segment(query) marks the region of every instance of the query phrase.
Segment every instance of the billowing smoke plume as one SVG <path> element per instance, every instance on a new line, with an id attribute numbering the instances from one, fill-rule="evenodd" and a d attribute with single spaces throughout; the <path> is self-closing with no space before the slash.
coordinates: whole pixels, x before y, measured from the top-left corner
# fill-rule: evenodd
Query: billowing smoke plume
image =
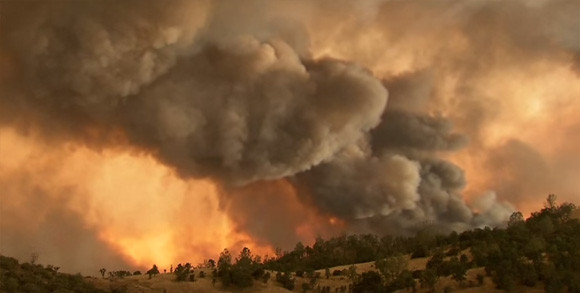
<path id="1" fill-rule="evenodd" d="M 340 232 L 410 233 L 429 225 L 444 231 L 503 223 L 515 207 L 528 209 L 550 192 L 561 194 L 566 201 L 578 193 L 580 120 L 578 116 L 580 34 L 579 1 L 569 0 L 545 1 L 297 1 L 130 1 L 47 1 L 1 2 L 0 10 L 0 123 L 3 128 L 34 136 L 34 143 L 83 146 L 97 152 L 111 151 L 151 157 L 176 173 L 182 181 L 205 179 L 212 183 L 220 208 L 232 222 L 234 236 L 215 245 L 238 245 L 249 241 L 257 245 L 291 246 L 292 242 Z M 46 185 L 43 193 L 21 187 L 43 181 L 27 172 L 28 181 L 16 180 L 19 168 L 0 167 L 3 198 L 40 196 L 50 213 L 71 214 L 71 208 L 56 205 L 59 185 Z M 126 247 L 135 242 L 102 231 L 98 220 L 83 217 L 72 208 L 96 243 L 105 240 Z M 172 220 L 193 229 L 192 215 L 180 208 Z M 167 236 L 182 249 L 203 241 L 192 236 L 177 241 Z M 2 230 L 17 236 L 14 221 L 2 221 Z M 98 197 L 97 193 L 72 190 L 72 198 Z M 15 253 L 14 242 L 0 241 L 2 252 Z M 135 251 L 127 249 L 121 253 L 136 261 Z M 26 214 L 14 207 L 11 218 Z M 215 230 L 228 226 L 217 220 Z M 7 153 L 18 149 L 8 142 Z M 108 225 L 120 225 L 116 217 Z"/>
<path id="2" fill-rule="evenodd" d="M 7 97 L 11 103 L 20 102 L 42 113 L 53 113 L 49 119 L 67 125 L 75 122 L 75 127 L 106 127 L 122 130 L 131 144 L 152 150 L 160 160 L 176 168 L 184 176 L 212 176 L 234 184 L 288 176 L 307 169 L 330 157 L 340 149 L 354 142 L 377 124 L 386 103 L 387 93 L 380 82 L 360 66 L 332 59 L 302 60 L 292 48 L 281 39 L 261 40 L 254 36 L 235 36 L 226 40 L 200 40 L 185 50 L 180 45 L 191 40 L 179 38 L 181 31 L 159 28 L 129 28 L 118 36 L 115 27 L 127 25 L 127 20 L 107 16 L 108 10 L 94 12 L 89 4 L 88 11 L 71 10 L 30 28 L 26 26 L 7 33 L 8 50 L 14 52 L 13 57 L 25 80 L 34 84 L 35 88 L 21 96 Z M 124 37 L 137 38 L 134 43 Z"/>

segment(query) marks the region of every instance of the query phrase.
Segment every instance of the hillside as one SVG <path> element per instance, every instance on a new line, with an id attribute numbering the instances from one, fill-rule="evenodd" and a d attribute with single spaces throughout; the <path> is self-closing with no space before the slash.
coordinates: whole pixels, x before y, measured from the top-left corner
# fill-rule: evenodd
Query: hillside
<path id="1" fill-rule="evenodd" d="M 150 279 L 145 275 L 130 276 L 121 278 L 110 278 L 82 277 L 75 275 L 56 273 L 53 268 L 41 268 L 37 265 L 36 273 L 27 274 L 25 269 L 17 269 L 12 271 L 24 278 L 25 283 L 16 289 L 15 285 L 11 285 L 12 279 L 2 278 L 1 292 L 43 292 L 57 288 L 57 292 L 116 292 L 137 293 L 160 292 L 176 293 L 197 292 L 271 292 L 275 293 L 294 292 L 303 292 L 302 284 L 310 282 L 308 278 L 295 277 L 297 286 L 291 291 L 284 288 L 275 282 L 275 278 L 271 277 L 267 283 L 257 282 L 250 288 L 240 290 L 234 288 L 230 290 L 222 288 L 218 282 L 214 287 L 211 277 L 198 278 L 193 282 L 176 282 L 174 274 L 167 273 L 158 275 Z M 485 278 L 483 285 L 478 284 L 477 275 L 485 273 L 483 268 L 474 268 L 467 271 L 466 286 L 461 286 L 449 277 L 440 279 L 435 288 L 436 292 L 442 292 L 447 287 L 455 292 L 503 292 L 496 289 L 490 277 Z M 319 279 L 315 288 L 312 292 L 318 292 L 316 288 L 330 287 L 331 292 L 344 287 L 348 288 L 351 283 L 347 277 L 342 276 L 331 276 L 327 279 L 323 277 Z M 407 270 L 424 270 L 429 258 L 421 258 L 409 259 Z M 373 262 L 355 264 L 357 273 L 361 274 L 365 272 L 376 270 Z M 520 287 L 518 291 L 524 290 L 528 292 L 545 292 L 541 287 L 534 288 Z M 52 281 L 60 284 L 59 286 L 49 285 L 48 280 L 54 280 L 56 275 L 69 281 Z M 330 272 L 347 270 L 350 266 L 346 265 L 329 268 Z M 203 270 L 206 275 L 211 275 L 211 269 L 196 269 L 196 274 Z M 15 260 L 2 256 L 3 271 L 6 262 Z M 48 274 L 54 277 L 42 277 L 34 278 L 33 275 L 42 276 Z M 427 292 L 430 290 L 418 288 L 417 292 Z M 315 271 L 323 276 L 325 270 Z M 38 286 L 39 282 L 49 286 Z M 24 267 L 29 268 L 29 264 L 25 262 Z M 2 276 L 6 276 L 5 270 Z"/>
<path id="2" fill-rule="evenodd" d="M 16 259 L 0 256 L 0 291 L 5 292 L 236 292 L 332 292 L 374 293 L 400 291 L 435 292 L 500 292 L 504 291 L 529 292 L 580 292 L 580 222 L 577 218 L 578 209 L 572 204 L 555 205 L 555 197 L 548 197 L 545 208 L 526 219 L 518 211 L 511 216 L 507 228 L 484 228 L 446 235 L 436 235 L 423 230 L 412 237 L 399 237 L 385 236 L 379 239 L 376 235 L 345 235 L 325 240 L 320 238 L 310 247 L 298 242 L 294 250 L 283 253 L 274 258 L 264 259 L 251 253 L 250 249 L 245 248 L 234 258 L 226 248 L 220 255 L 218 261 L 209 260 L 195 267 L 188 263 L 177 265 L 171 273 L 160 273 L 156 266 L 143 275 L 139 272 L 118 271 L 105 274 L 100 278 L 58 273 L 58 267 L 26 263 L 19 264 Z"/>
<path id="3" fill-rule="evenodd" d="M 20 264 L 17 259 L 0 255 L 0 292 L 55 292 L 60 293 L 75 292 L 98 293 L 107 291 L 98 289 L 79 274 L 73 275 L 58 272 L 59 268 L 51 265 L 44 266 L 39 264 L 31 263 L 24 263 Z"/>

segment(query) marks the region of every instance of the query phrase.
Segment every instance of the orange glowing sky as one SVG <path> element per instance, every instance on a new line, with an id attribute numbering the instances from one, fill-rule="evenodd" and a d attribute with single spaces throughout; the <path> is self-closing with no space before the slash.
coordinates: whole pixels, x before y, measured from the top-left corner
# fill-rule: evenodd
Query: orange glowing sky
<path id="1" fill-rule="evenodd" d="M 114 150 L 104 150 L 100 152 L 72 144 L 58 145 L 47 145 L 39 142 L 32 137 L 20 134 L 11 129 L 3 128 L 0 133 L 2 159 L 0 163 L 0 183 L 11 179 L 12 174 L 23 173 L 34 174 L 33 184 L 38 188 L 47 190 L 76 189 L 65 202 L 58 199 L 59 195 L 53 194 L 53 198 L 45 203 L 58 205 L 65 204 L 67 209 L 78 212 L 82 225 L 96 229 L 100 239 L 113 248 L 119 251 L 134 267 L 145 268 L 156 262 L 161 268 L 183 261 L 200 262 L 219 253 L 223 248 L 240 249 L 244 246 L 251 247 L 254 253 L 272 255 L 272 247 L 255 244 L 248 236 L 233 230 L 231 222 L 225 213 L 219 209 L 216 186 L 209 180 L 181 179 L 170 169 L 158 163 L 148 155 Z M 11 197 L 3 196 L 2 201 L 3 209 L 26 209 L 25 204 L 18 196 Z M 19 191 L 25 193 L 26 186 L 12 185 L 7 192 L 12 195 Z M 43 221 L 42 216 L 37 214 L 28 228 L 34 229 L 35 221 Z M 39 252 L 46 260 L 50 260 L 49 252 Z M 3 216 L 2 221 L 11 221 Z"/>

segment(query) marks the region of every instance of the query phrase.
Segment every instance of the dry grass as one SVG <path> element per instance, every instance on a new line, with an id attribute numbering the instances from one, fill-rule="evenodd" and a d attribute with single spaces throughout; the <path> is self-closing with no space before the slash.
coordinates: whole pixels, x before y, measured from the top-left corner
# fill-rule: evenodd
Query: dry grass
<path id="1" fill-rule="evenodd" d="M 223 289 L 218 281 L 213 287 L 212 283 L 211 270 L 207 269 L 202 269 L 207 277 L 203 278 L 198 277 L 200 269 L 195 269 L 196 278 L 194 282 L 175 282 L 175 274 L 165 273 L 161 273 L 149 280 L 149 275 L 143 275 L 126 277 L 122 279 L 111 279 L 91 278 L 87 280 L 91 282 L 98 288 L 109 291 L 126 288 L 128 293 L 148 293 L 152 292 L 167 293 L 186 293 L 190 292 L 194 293 L 231 292 L 241 293 L 248 292 L 261 292 L 286 293 L 290 291 L 278 286 L 273 278 L 266 284 L 260 281 L 256 282 L 253 287 L 244 290 L 234 289 Z"/>
<path id="2" fill-rule="evenodd" d="M 128 293 L 146 293 L 153 292 L 166 293 L 205 292 L 209 293 L 230 292 L 243 293 L 250 292 L 277 293 L 302 292 L 302 284 L 309 282 L 308 278 L 296 277 L 295 288 L 292 292 L 285 289 L 275 282 L 275 273 L 271 273 L 272 277 L 266 284 L 260 281 L 255 282 L 253 287 L 241 290 L 237 289 L 223 289 L 219 283 L 212 287 L 211 269 L 203 269 L 206 275 L 205 279 L 198 277 L 200 269 L 196 269 L 196 282 L 176 282 L 174 274 L 160 274 L 149 280 L 148 275 L 134 276 L 114 280 L 95 278 L 87 279 L 99 288 L 110 291 L 116 288 L 127 288 Z M 440 279 L 435 288 L 435 292 L 443 292 L 447 288 L 454 292 L 504 292 L 496 289 L 490 277 L 484 277 L 483 284 L 479 285 L 477 278 L 479 274 L 485 276 L 484 268 L 474 268 L 467 271 L 467 279 L 461 284 L 448 277 Z M 325 278 L 325 270 L 318 270 L 321 276 L 317 283 L 319 287 L 329 286 L 332 292 L 343 286 L 347 287 L 351 283 L 346 276 L 332 276 L 328 279 Z M 429 258 L 422 258 L 410 259 L 407 255 L 408 261 L 407 269 L 412 270 L 424 270 Z M 373 262 L 355 264 L 358 274 L 376 269 Z M 543 292 L 542 286 L 538 284 L 535 288 L 523 287 L 516 288 L 513 292 Z M 336 270 L 348 269 L 350 265 L 329 268 L 331 273 Z M 428 292 L 427 288 L 422 290 L 417 279 L 417 292 Z M 309 292 L 317 292 L 315 288 Z M 468 253 L 467 250 L 460 253 Z"/>

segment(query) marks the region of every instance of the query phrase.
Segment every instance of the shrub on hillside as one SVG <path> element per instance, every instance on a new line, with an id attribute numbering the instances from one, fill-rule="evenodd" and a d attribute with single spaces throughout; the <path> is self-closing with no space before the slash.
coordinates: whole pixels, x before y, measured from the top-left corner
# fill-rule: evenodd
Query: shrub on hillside
<path id="1" fill-rule="evenodd" d="M 283 287 L 289 290 L 293 290 L 295 286 L 295 279 L 291 277 L 290 273 L 287 272 L 283 273 L 278 272 L 276 276 L 276 281 L 282 285 L 282 287 Z"/>

